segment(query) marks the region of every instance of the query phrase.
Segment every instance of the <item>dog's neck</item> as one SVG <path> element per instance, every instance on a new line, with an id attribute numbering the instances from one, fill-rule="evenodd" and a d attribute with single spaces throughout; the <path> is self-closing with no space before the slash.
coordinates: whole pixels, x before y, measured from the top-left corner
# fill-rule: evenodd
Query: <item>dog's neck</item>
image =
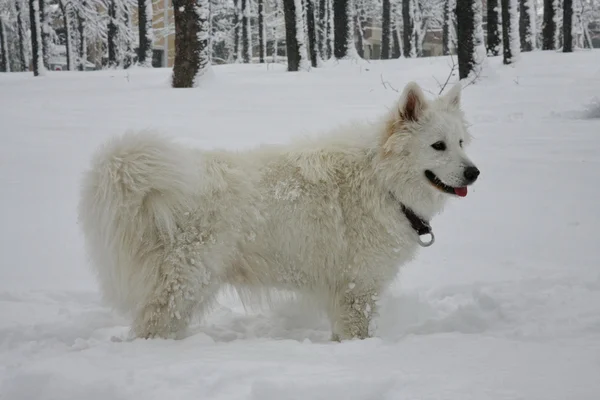
<path id="1" fill-rule="evenodd" d="M 374 173 L 383 201 L 387 202 L 393 195 L 394 203 L 401 204 L 411 210 L 422 219 L 429 222 L 436 215 L 442 211 L 448 196 L 445 194 L 430 187 L 427 181 L 414 173 L 406 176 L 399 177 L 394 175 L 390 176 L 378 172 L 375 166 Z"/>
<path id="2" fill-rule="evenodd" d="M 417 215 L 424 220 L 429 221 L 436 215 L 441 212 L 446 202 L 447 196 L 442 193 L 437 193 L 427 187 L 423 187 L 422 189 L 414 189 L 409 192 L 402 190 L 405 188 L 397 188 L 389 189 L 387 190 L 393 194 L 396 201 L 413 211 Z"/>
<path id="3" fill-rule="evenodd" d="M 389 193 L 392 200 L 397 204 L 399 208 L 410 223 L 412 227 L 418 235 L 431 234 L 432 230 L 429 222 L 418 215 L 410 208 L 405 205 L 399 201 L 394 194 L 390 191 Z"/>

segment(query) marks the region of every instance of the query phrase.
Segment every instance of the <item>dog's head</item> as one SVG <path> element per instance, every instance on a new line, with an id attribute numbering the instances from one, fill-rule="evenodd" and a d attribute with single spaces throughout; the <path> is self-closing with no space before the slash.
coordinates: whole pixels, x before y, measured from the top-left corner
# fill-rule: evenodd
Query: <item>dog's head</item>
<path id="1" fill-rule="evenodd" d="M 382 145 L 382 159 L 391 162 L 391 166 L 409 172 L 402 177 L 396 176 L 401 179 L 399 191 L 414 190 L 429 192 L 429 198 L 437 198 L 436 194 L 463 197 L 467 195 L 467 187 L 475 182 L 479 175 L 479 170 L 464 152 L 470 140 L 463 114 L 460 107 L 461 87 L 459 82 L 445 95 L 430 102 L 416 83 L 409 83 L 405 88 L 399 101 L 387 122 Z M 423 197 L 420 193 L 406 193 L 414 199 Z M 402 180 L 411 182 L 411 185 L 402 185 Z"/>

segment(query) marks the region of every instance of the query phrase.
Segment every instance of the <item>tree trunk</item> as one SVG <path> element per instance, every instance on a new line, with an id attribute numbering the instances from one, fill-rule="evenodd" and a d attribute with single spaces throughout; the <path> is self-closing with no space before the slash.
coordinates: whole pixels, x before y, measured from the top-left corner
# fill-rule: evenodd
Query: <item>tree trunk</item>
<path id="1" fill-rule="evenodd" d="M 303 26 L 298 26 L 302 19 L 301 17 L 302 13 L 301 4 L 300 0 L 283 0 L 284 15 L 286 32 L 286 43 L 287 53 L 288 71 L 293 72 L 305 67 L 305 59 L 306 53 L 303 48 L 303 44 L 299 40 L 303 40 Z M 299 38 L 298 33 L 302 32 Z M 299 13 L 300 18 L 297 17 Z"/>
<path id="2" fill-rule="evenodd" d="M 85 71 L 87 60 L 87 46 L 85 34 L 85 19 L 79 11 L 77 14 L 78 25 L 79 39 L 78 60 L 79 58 L 78 69 L 81 71 Z"/>
<path id="3" fill-rule="evenodd" d="M 318 23 L 318 43 L 319 55 L 322 60 L 326 60 L 328 58 L 327 49 L 327 26 L 328 16 L 327 18 L 328 0 L 319 0 Z"/>
<path id="4" fill-rule="evenodd" d="M 314 0 L 306 0 L 306 18 L 307 24 L 308 44 L 311 62 L 312 67 L 317 67 L 318 60 L 317 59 L 318 55 L 317 48 L 317 44 L 315 23 Z"/>
<path id="5" fill-rule="evenodd" d="M 573 16 L 573 4 L 572 0 L 564 0 L 563 7 L 563 52 L 572 52 L 573 50 L 572 22 Z"/>
<path id="6" fill-rule="evenodd" d="M 536 45 L 536 18 L 533 0 L 520 0 L 520 13 L 519 30 L 521 42 L 521 51 L 527 52 L 535 49 Z"/>
<path id="7" fill-rule="evenodd" d="M 400 37 L 399 30 L 394 26 L 392 33 L 392 53 L 391 57 L 394 59 L 399 58 L 402 56 L 402 51 L 400 44 L 401 42 Z"/>
<path id="8" fill-rule="evenodd" d="M 382 7 L 382 30 L 381 53 L 381 59 L 390 59 L 391 41 L 391 5 L 390 0 L 383 0 Z"/>
<path id="9" fill-rule="evenodd" d="M 108 15 L 109 19 L 107 28 L 108 28 L 107 34 L 108 50 L 108 68 L 115 68 L 117 65 L 117 39 L 118 31 L 116 23 L 117 14 L 115 0 L 110 0 L 108 7 Z"/>
<path id="10" fill-rule="evenodd" d="M 364 58 L 364 36 L 362 24 L 358 16 L 354 16 L 354 24 L 356 32 L 357 38 L 357 42 L 356 46 L 357 52 L 359 57 Z"/>
<path id="11" fill-rule="evenodd" d="M 591 37 L 588 26 L 584 26 L 583 31 L 583 37 L 584 35 L 583 42 L 583 47 L 586 48 L 593 49 L 593 45 Z"/>
<path id="12" fill-rule="evenodd" d="M 242 58 L 244 63 L 250 63 L 252 58 L 251 37 L 250 23 L 249 12 L 249 0 L 240 0 L 241 8 L 242 30 Z"/>
<path id="13" fill-rule="evenodd" d="M 327 5 L 328 9 L 327 14 L 327 52 L 328 58 L 334 57 L 334 43 L 335 41 L 334 37 L 335 37 L 334 21 L 333 0 L 327 0 Z"/>
<path id="14" fill-rule="evenodd" d="M 34 76 L 44 75 L 46 70 L 43 61 L 43 47 L 41 29 L 40 7 L 39 0 L 29 0 L 30 22 L 31 32 L 33 67 Z"/>
<path id="15" fill-rule="evenodd" d="M 278 60 L 278 40 L 277 31 L 275 26 L 272 27 L 273 44 L 272 57 L 272 62 L 277 64 Z"/>
<path id="16" fill-rule="evenodd" d="M 413 19 L 412 17 L 413 29 L 413 44 L 415 52 L 415 57 L 422 57 L 422 43 L 423 39 L 422 30 L 422 17 L 421 12 L 419 8 L 419 0 L 413 0 L 412 5 Z"/>
<path id="17" fill-rule="evenodd" d="M 210 35 L 210 13 L 208 0 L 173 0 L 175 27 L 175 58 L 171 85 L 175 88 L 188 88 L 198 86 L 202 77 L 207 73 L 210 68 L 209 39 Z"/>
<path id="18" fill-rule="evenodd" d="M 238 63 L 241 59 L 241 22 L 239 8 L 239 4 L 240 0 L 233 0 L 234 8 L 233 20 L 234 28 L 234 60 Z"/>
<path id="19" fill-rule="evenodd" d="M 554 40 L 556 28 L 556 24 L 554 20 L 555 15 L 554 2 L 553 0 L 544 0 L 543 18 L 542 37 L 542 50 L 554 50 Z"/>
<path id="20" fill-rule="evenodd" d="M 18 45 L 19 53 L 20 71 L 27 71 L 28 67 L 26 59 L 26 49 L 23 21 L 23 16 L 22 14 L 23 10 L 21 0 L 16 0 L 15 3 L 17 22 Z"/>
<path id="21" fill-rule="evenodd" d="M 124 69 L 128 68 L 132 65 L 133 61 L 133 56 L 132 41 L 127 36 L 125 46 L 125 52 L 122 57 L 122 64 Z M 129 3 L 123 3 L 123 11 L 124 25 L 127 30 L 131 29 L 131 9 Z M 167 59 L 168 61 L 168 54 Z"/>
<path id="22" fill-rule="evenodd" d="M 352 0 L 333 0 L 334 26 L 334 56 L 338 59 L 342 59 L 356 55 L 356 48 L 354 42 L 354 30 L 352 14 Z"/>
<path id="23" fill-rule="evenodd" d="M 442 33 L 442 49 L 443 55 L 451 55 L 451 34 L 453 27 L 453 21 L 456 10 L 456 2 L 453 0 L 446 0 L 444 6 L 444 11 Z M 489 25 L 489 18 L 488 20 L 488 27 Z"/>
<path id="24" fill-rule="evenodd" d="M 266 33 L 264 15 L 264 0 L 258 0 L 258 16 L 259 50 L 259 63 L 265 63 L 266 55 Z"/>
<path id="25" fill-rule="evenodd" d="M 152 0 L 138 0 L 138 19 L 139 39 L 138 62 L 140 66 L 147 67 L 152 67 L 153 55 L 153 42 L 154 38 L 152 24 L 153 13 L 152 6 Z"/>
<path id="26" fill-rule="evenodd" d="M 4 19 L 0 15 L 0 72 L 10 72 L 10 67 L 8 51 L 7 37 L 6 34 Z"/>
<path id="27" fill-rule="evenodd" d="M 475 24 L 473 2 L 478 0 L 458 0 L 456 9 L 457 23 L 457 40 L 458 46 L 457 50 L 459 73 L 459 79 L 463 79 L 468 77 L 470 73 L 474 70 L 476 61 L 474 55 L 475 46 L 474 46 Z"/>
<path id="28" fill-rule="evenodd" d="M 67 70 L 70 71 L 74 70 L 74 58 L 72 52 L 73 52 L 72 33 L 72 28 L 69 10 L 68 8 L 69 4 L 66 0 L 59 0 L 58 4 L 63 16 L 63 23 L 65 27 L 65 45 L 67 66 Z"/>
<path id="29" fill-rule="evenodd" d="M 499 0 L 487 0 L 487 53 L 492 56 L 498 56 L 500 53 L 500 46 L 502 43 L 499 26 L 500 22 L 499 13 L 500 6 L 499 5 Z"/>
<path id="30" fill-rule="evenodd" d="M 509 64 L 513 63 L 518 55 L 520 47 L 520 42 L 518 32 L 518 9 L 517 0 L 501 0 L 502 8 L 502 19 L 503 49 L 503 64 Z"/>
<path id="31" fill-rule="evenodd" d="M 562 38 L 563 40 L 562 33 L 563 33 L 562 26 L 562 0 L 554 0 L 553 3 L 554 12 L 555 20 L 554 43 L 554 49 L 560 49 L 562 46 Z"/>
<path id="32" fill-rule="evenodd" d="M 46 5 L 46 0 L 39 0 L 39 9 L 40 23 L 40 27 L 42 38 L 42 46 L 43 62 L 46 69 L 49 69 L 50 63 L 51 39 L 49 30 L 49 26 L 48 15 Z"/>
<path id="33" fill-rule="evenodd" d="M 402 0 L 403 31 L 404 56 L 407 58 L 415 57 L 415 52 L 416 50 L 414 44 L 414 34 L 413 6 L 413 0 Z"/>
<path id="34" fill-rule="evenodd" d="M 477 70 L 477 74 L 479 74 L 482 64 L 486 56 L 485 37 L 483 27 L 483 4 L 481 0 L 477 0 L 472 3 L 473 8 L 474 22 L 474 53 L 475 67 L 478 71 Z"/>

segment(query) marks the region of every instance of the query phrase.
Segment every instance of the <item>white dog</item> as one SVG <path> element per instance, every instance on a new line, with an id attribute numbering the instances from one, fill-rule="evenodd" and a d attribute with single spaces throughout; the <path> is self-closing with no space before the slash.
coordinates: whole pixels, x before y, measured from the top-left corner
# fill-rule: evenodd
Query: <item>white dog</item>
<path id="1" fill-rule="evenodd" d="M 127 134 L 112 140 L 99 151 L 84 179 L 79 211 L 86 243 L 106 301 L 133 319 L 133 334 L 138 337 L 176 337 L 188 324 L 193 315 L 205 313 L 224 283 L 251 294 L 270 288 L 291 290 L 317 301 L 331 321 L 334 340 L 371 337 L 371 320 L 376 314 L 376 299 L 402 266 L 413 257 L 419 245 L 427 246 L 434 241 L 428 222 L 451 196 L 467 196 L 467 186 L 476 180 L 479 172 L 462 149 L 469 139 L 460 105 L 460 84 L 455 85 L 447 95 L 429 101 L 416 83 L 408 84 L 396 107 L 378 122 L 339 129 L 332 134 L 282 147 L 261 148 L 241 153 L 192 149 L 150 133 Z M 431 233 L 428 242 L 420 237 Z"/>

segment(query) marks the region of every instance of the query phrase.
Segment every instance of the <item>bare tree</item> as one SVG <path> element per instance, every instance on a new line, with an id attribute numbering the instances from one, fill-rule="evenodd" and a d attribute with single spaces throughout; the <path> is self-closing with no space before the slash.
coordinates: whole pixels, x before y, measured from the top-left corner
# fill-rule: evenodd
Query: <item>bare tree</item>
<path id="1" fill-rule="evenodd" d="M 391 41 L 391 4 L 390 0 L 383 0 L 382 5 L 382 30 L 381 59 L 390 59 Z"/>
<path id="2" fill-rule="evenodd" d="M 153 55 L 153 49 L 152 49 L 154 38 L 154 34 L 152 24 L 153 13 L 152 6 L 152 0 L 138 0 L 138 21 L 139 37 L 138 60 L 139 66 L 152 67 Z M 175 1 L 173 3 L 175 6 Z"/>
<path id="3" fill-rule="evenodd" d="M 456 35 L 455 22 L 456 4 L 456 0 L 446 0 L 444 4 L 444 12 L 443 19 L 442 36 L 443 34 L 442 43 L 442 49 L 443 55 L 451 55 L 451 43 L 453 46 L 455 41 Z"/>
<path id="4" fill-rule="evenodd" d="M 492 56 L 498 56 L 500 53 L 500 47 L 502 43 L 502 39 L 500 35 L 500 31 L 499 27 L 500 23 L 500 9 L 499 0 L 487 0 L 487 53 Z"/>
<path id="5" fill-rule="evenodd" d="M 519 28 L 518 5 L 516 0 L 501 0 L 502 8 L 502 23 L 503 45 L 503 64 L 510 64 L 514 62 L 520 51 Z"/>
<path id="6" fill-rule="evenodd" d="M 404 57 L 411 58 L 416 56 L 416 46 L 414 38 L 414 0 L 402 0 L 403 33 Z"/>
<path id="7" fill-rule="evenodd" d="M 80 4 L 82 8 L 78 8 L 76 12 L 77 19 L 78 37 L 78 70 L 83 71 L 85 70 L 87 61 L 87 42 L 85 34 L 85 27 L 86 21 L 83 12 L 83 7 L 85 7 L 88 2 L 82 1 Z"/>
<path id="8" fill-rule="evenodd" d="M 555 15 L 554 0 L 544 0 L 543 16 L 542 39 L 542 50 L 553 50 L 555 47 L 555 36 L 556 28 Z"/>
<path id="9" fill-rule="evenodd" d="M 527 52 L 534 50 L 537 46 L 537 25 L 534 0 L 520 0 L 519 30 L 521 42 L 521 51 Z"/>
<path id="10" fill-rule="evenodd" d="M 71 17 L 71 5 L 70 0 L 58 0 L 58 4 L 62 14 L 64 27 L 65 31 L 65 45 L 67 66 L 67 70 L 71 71 L 75 69 L 74 68 L 75 60 L 73 54 L 73 37 Z"/>
<path id="11" fill-rule="evenodd" d="M 20 71 L 28 71 L 28 65 L 26 61 L 26 47 L 24 30 L 23 15 L 23 7 L 22 0 L 15 0 L 15 5 L 17 21 L 17 31 L 19 46 L 18 44 L 19 53 Z"/>
<path id="12" fill-rule="evenodd" d="M 306 17 L 308 40 L 308 44 L 311 62 L 312 67 L 317 67 L 318 62 L 317 57 L 318 57 L 316 31 L 315 17 L 314 0 L 305 0 L 306 8 Z"/>
<path id="13" fill-rule="evenodd" d="M 482 5 L 480 0 L 461 0 L 457 2 L 456 14 L 457 16 L 457 47 L 459 78 L 464 80 L 472 73 L 477 77 L 480 72 L 482 59 L 485 55 L 485 48 L 483 42 L 482 19 Z"/>
<path id="14" fill-rule="evenodd" d="M 33 64 L 33 70 L 34 76 L 44 75 L 46 70 L 43 60 L 43 48 L 41 28 L 40 5 L 39 0 L 29 0 L 30 21 L 31 33 L 31 41 Z"/>
<path id="15" fill-rule="evenodd" d="M 296 71 L 308 68 L 306 57 L 306 49 L 304 41 L 303 12 L 302 4 L 301 0 L 283 0 L 286 36 L 288 71 Z"/>
<path id="16" fill-rule="evenodd" d="M 244 63 L 251 63 L 252 53 L 251 29 L 250 27 L 250 13 L 249 0 L 240 0 L 241 19 L 242 35 L 241 41 L 242 45 L 242 59 Z"/>
<path id="17" fill-rule="evenodd" d="M 402 56 L 402 51 L 399 30 L 394 26 L 393 30 L 392 31 L 392 53 L 391 58 L 394 59 L 398 58 Z"/>
<path id="18" fill-rule="evenodd" d="M 365 23 L 364 19 L 359 17 L 357 12 L 354 17 L 354 24 L 357 40 L 357 42 L 355 46 L 357 53 L 359 57 L 364 58 L 364 41 Z"/>
<path id="19" fill-rule="evenodd" d="M 5 26 L 5 22 L 1 13 L 0 16 L 0 72 L 10 72 L 10 64 L 8 46 L 7 36 Z"/>
<path id="20" fill-rule="evenodd" d="M 50 57 L 52 49 L 50 26 L 48 12 L 46 5 L 46 0 L 38 0 L 39 8 L 40 27 L 42 39 L 42 50 L 43 62 L 46 69 L 48 69 L 50 64 Z"/>
<path id="21" fill-rule="evenodd" d="M 329 33 L 329 6 L 330 0 L 319 0 L 318 25 L 318 30 L 319 52 L 321 59 L 325 60 L 331 58 L 331 48 L 328 41 Z"/>
<path id="22" fill-rule="evenodd" d="M 351 58 L 358 58 L 354 41 L 354 28 L 353 7 L 352 0 L 333 0 L 334 30 L 334 57 L 338 59 Z"/>
<path id="23" fill-rule="evenodd" d="M 210 9 L 208 0 L 173 0 L 175 27 L 175 60 L 171 85 L 175 88 L 188 88 L 198 86 L 202 78 L 206 75 L 210 68 L 209 38 L 210 34 Z"/>
<path id="24" fill-rule="evenodd" d="M 266 38 L 265 19 L 264 0 L 257 0 L 258 12 L 258 22 L 259 44 L 259 63 L 265 63 L 266 55 Z"/>
<path id="25" fill-rule="evenodd" d="M 563 7 L 563 52 L 572 52 L 573 50 L 572 20 L 573 20 L 573 0 L 564 0 Z"/>
<path id="26" fill-rule="evenodd" d="M 116 67 L 118 65 L 117 58 L 117 38 L 118 34 L 117 21 L 117 11 L 116 0 L 110 0 L 108 4 L 108 31 L 107 40 L 108 62 L 108 66 L 112 68 Z"/>
<path id="27" fill-rule="evenodd" d="M 234 34 L 234 58 L 236 62 L 240 62 L 242 58 L 241 53 L 241 29 L 240 6 L 240 0 L 233 0 L 234 10 L 233 16 Z"/>

